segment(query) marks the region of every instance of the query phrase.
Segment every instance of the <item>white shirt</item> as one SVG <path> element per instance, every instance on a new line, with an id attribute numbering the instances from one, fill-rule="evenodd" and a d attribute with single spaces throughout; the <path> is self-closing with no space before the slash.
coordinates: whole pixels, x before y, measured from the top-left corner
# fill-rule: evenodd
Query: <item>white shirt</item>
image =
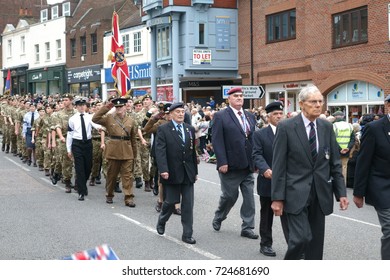
<path id="1" fill-rule="evenodd" d="M 66 140 L 67 152 L 71 152 L 71 148 L 73 140 L 74 139 L 81 140 L 83 139 L 82 134 L 82 130 L 80 114 L 79 112 L 75 113 L 72 117 L 71 116 L 68 122 L 68 130 Z M 92 126 L 97 129 L 99 129 L 98 125 L 92 122 L 92 115 L 84 112 L 83 116 L 86 130 L 87 138 L 88 140 L 92 138 Z"/>
<path id="2" fill-rule="evenodd" d="M 242 108 L 240 109 L 242 110 L 236 110 L 235 108 L 231 107 L 231 108 L 233 111 L 235 115 L 239 121 L 244 132 L 246 132 L 246 130 L 244 128 L 248 126 L 246 122 L 246 119 L 245 114 Z M 237 113 L 240 112 L 241 112 L 242 116 L 244 116 L 244 118 L 243 118 Z M 244 122 L 243 120 L 244 119 Z"/>
<path id="3" fill-rule="evenodd" d="M 305 117 L 303 113 L 300 115 L 302 116 L 306 131 L 307 135 L 308 140 L 309 138 L 311 127 L 310 125 L 311 121 Z M 319 142 L 317 128 L 316 119 L 314 122 L 313 120 L 314 126 L 314 127 L 316 135 L 316 141 L 317 151 L 318 153 L 319 147 Z"/>
<path id="4" fill-rule="evenodd" d="M 274 135 L 276 134 L 276 126 L 275 126 L 270 123 L 271 124 L 269 124 L 272 130 Z"/>

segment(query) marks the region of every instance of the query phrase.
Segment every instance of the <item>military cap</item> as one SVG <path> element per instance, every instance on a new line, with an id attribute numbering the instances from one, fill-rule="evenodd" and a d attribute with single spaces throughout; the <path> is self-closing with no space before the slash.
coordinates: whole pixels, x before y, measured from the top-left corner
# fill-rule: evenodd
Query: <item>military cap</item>
<path id="1" fill-rule="evenodd" d="M 344 113 L 341 111 L 337 111 L 331 115 L 335 117 L 340 116 L 344 116 Z"/>
<path id="2" fill-rule="evenodd" d="M 72 100 L 73 100 L 73 95 L 69 93 L 66 93 L 62 95 L 62 98 L 68 98 Z"/>
<path id="3" fill-rule="evenodd" d="M 175 110 L 176 109 L 180 108 L 184 109 L 184 103 L 182 102 L 178 102 L 174 103 L 170 106 L 169 107 L 168 111 L 171 112 Z"/>
<path id="4" fill-rule="evenodd" d="M 127 102 L 128 100 L 126 98 L 120 97 L 118 98 L 112 99 L 111 101 L 114 105 L 116 107 L 120 107 L 124 106 Z"/>
<path id="5" fill-rule="evenodd" d="M 142 104 L 142 100 L 138 98 L 134 100 L 133 104 L 136 105 L 138 104 Z"/>
<path id="6" fill-rule="evenodd" d="M 231 88 L 227 93 L 228 95 L 238 92 L 242 92 L 242 88 L 240 87 L 233 87 L 235 88 Z"/>
<path id="7" fill-rule="evenodd" d="M 72 102 L 77 106 L 78 105 L 86 105 L 87 101 L 86 98 L 85 98 L 80 97 L 76 99 Z"/>
<path id="8" fill-rule="evenodd" d="M 153 99 L 152 98 L 150 94 L 146 94 L 142 97 L 142 101 L 143 101 L 147 98 Z"/>
<path id="9" fill-rule="evenodd" d="M 386 102 L 390 102 L 390 94 L 388 95 L 387 96 L 384 100 Z"/>
<path id="10" fill-rule="evenodd" d="M 265 108 L 266 113 L 270 113 L 277 110 L 283 110 L 283 105 L 282 103 L 278 101 L 274 101 L 274 102 L 269 103 Z"/>
<path id="11" fill-rule="evenodd" d="M 163 110 L 165 113 L 169 113 L 170 106 L 172 106 L 172 103 L 168 102 L 167 104 L 166 102 L 163 106 Z"/>

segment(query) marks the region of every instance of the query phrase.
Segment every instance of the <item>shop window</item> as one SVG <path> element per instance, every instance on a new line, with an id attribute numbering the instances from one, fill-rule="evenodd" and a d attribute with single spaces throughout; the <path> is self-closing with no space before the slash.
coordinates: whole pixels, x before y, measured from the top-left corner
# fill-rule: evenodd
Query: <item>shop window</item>
<path id="1" fill-rule="evenodd" d="M 296 13 L 295 9 L 293 10 L 285 11 L 283 12 L 266 16 L 267 28 L 267 43 L 271 43 L 281 41 L 288 40 L 296 38 Z"/>
<path id="2" fill-rule="evenodd" d="M 357 44 L 366 43 L 368 40 L 367 29 L 368 31 L 368 19 L 367 6 L 356 9 L 333 15 L 333 46 L 334 48 L 347 46 Z"/>

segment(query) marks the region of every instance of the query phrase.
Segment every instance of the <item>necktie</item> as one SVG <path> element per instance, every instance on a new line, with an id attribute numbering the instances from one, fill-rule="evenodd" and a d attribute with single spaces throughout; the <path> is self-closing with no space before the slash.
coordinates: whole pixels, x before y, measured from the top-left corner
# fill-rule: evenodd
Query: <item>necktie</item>
<path id="1" fill-rule="evenodd" d="M 80 114 L 81 121 L 82 131 L 82 139 L 83 141 L 87 141 L 87 136 L 85 124 L 83 116 L 85 114 Z"/>
<path id="2" fill-rule="evenodd" d="M 247 122 L 246 123 L 245 118 L 244 113 L 243 115 L 241 111 L 239 111 L 238 114 L 240 117 L 242 122 L 242 126 L 243 130 L 246 134 L 247 136 L 249 133 L 249 128 Z"/>
<path id="3" fill-rule="evenodd" d="M 310 126 L 309 139 L 310 148 L 312 157 L 314 162 L 316 161 L 317 155 L 317 144 L 316 135 L 314 127 L 314 123 L 312 122 L 310 122 Z"/>
<path id="4" fill-rule="evenodd" d="M 35 113 L 33 112 L 32 111 L 31 119 L 30 124 L 31 122 L 31 128 L 33 128 L 34 122 L 34 117 Z"/>
<path id="5" fill-rule="evenodd" d="M 181 127 L 181 124 L 178 124 L 177 127 L 177 131 L 179 136 L 183 143 L 184 145 L 184 140 Z"/>

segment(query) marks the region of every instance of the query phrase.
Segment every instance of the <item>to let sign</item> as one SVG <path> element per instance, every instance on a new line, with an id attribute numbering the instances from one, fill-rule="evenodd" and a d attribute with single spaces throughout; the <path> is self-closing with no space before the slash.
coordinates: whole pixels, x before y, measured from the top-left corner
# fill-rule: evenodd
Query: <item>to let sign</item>
<path id="1" fill-rule="evenodd" d="M 211 50 L 207 50 L 195 49 L 193 51 L 193 64 L 196 65 L 207 64 L 211 64 Z"/>

